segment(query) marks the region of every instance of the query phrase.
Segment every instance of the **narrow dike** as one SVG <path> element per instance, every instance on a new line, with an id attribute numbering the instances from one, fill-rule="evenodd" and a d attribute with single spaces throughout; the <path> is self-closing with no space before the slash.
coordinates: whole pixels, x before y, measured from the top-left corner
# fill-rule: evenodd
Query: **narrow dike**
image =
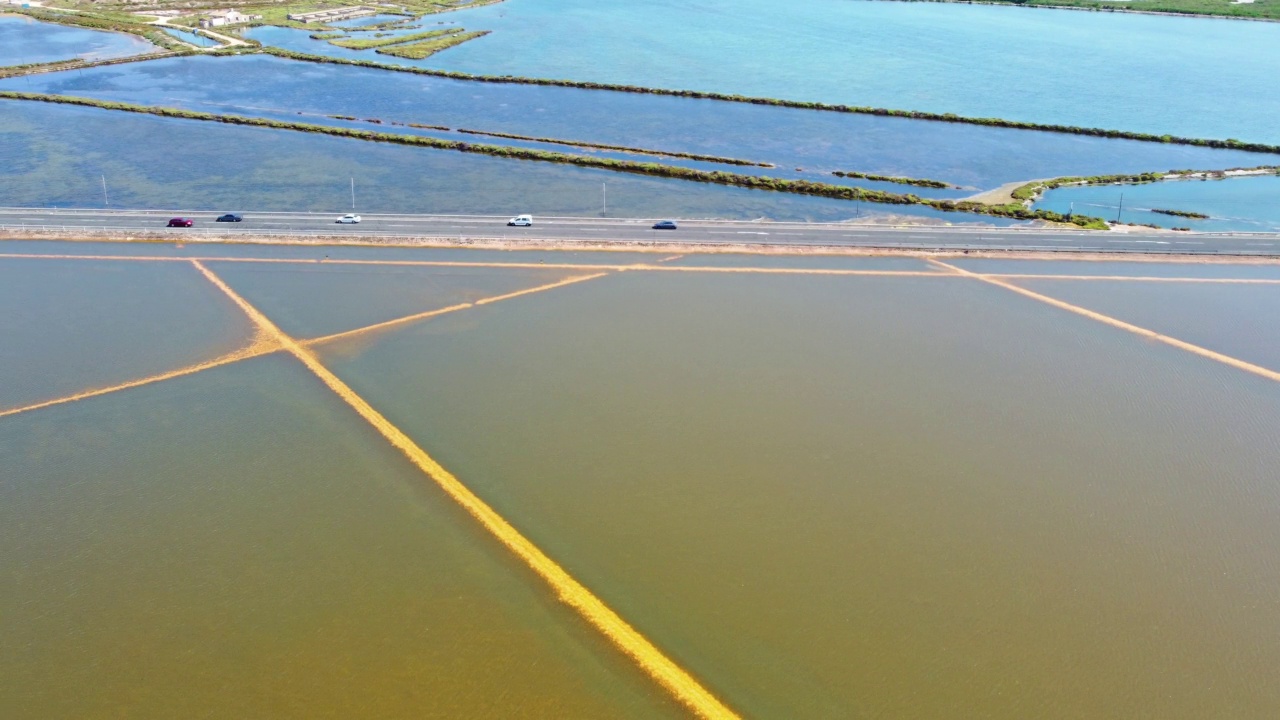
<path id="1" fill-rule="evenodd" d="M 970 117 L 953 114 L 775 99 L 702 91 L 666 89 L 606 83 L 511 76 L 478 75 L 459 72 L 413 67 L 370 61 L 328 57 L 263 46 L 261 52 L 284 58 L 309 62 L 348 65 L 461 80 L 505 84 L 519 84 L 548 86 L 713 100 L 840 113 L 870 115 L 1001 128 L 1192 146 L 1275 154 L 1280 154 L 1280 145 L 1242 141 L 1234 139 L 1221 140 L 1129 131 L 1016 121 L 999 118 Z"/>
<path id="2" fill-rule="evenodd" d="M 721 171 L 711 171 L 651 163 L 603 158 L 506 146 L 472 143 L 415 135 L 406 135 L 304 123 L 288 122 L 232 115 L 222 115 L 164 107 L 147 106 L 77 97 L 8 91 L 0 91 L 0 99 L 42 102 L 73 105 L 175 118 L 314 133 L 338 137 L 479 154 L 504 158 L 540 161 L 603 169 L 634 174 L 804 195 L 895 205 L 917 205 L 947 212 L 962 212 L 1015 219 L 1069 223 L 1088 229 L 1107 229 L 1103 219 L 1079 215 L 1068 216 L 1051 211 L 1030 209 L 1020 202 L 1001 205 L 987 205 L 970 201 L 922 198 L 913 194 L 900 194 L 834 184 L 751 175 Z"/>

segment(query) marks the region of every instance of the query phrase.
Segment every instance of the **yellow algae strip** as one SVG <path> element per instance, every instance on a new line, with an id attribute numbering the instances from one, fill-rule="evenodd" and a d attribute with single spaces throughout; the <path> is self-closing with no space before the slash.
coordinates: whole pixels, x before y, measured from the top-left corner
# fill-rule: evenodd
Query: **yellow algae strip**
<path id="1" fill-rule="evenodd" d="M 929 259 L 931 263 L 965 277 L 970 277 L 1011 291 L 1067 311 L 1137 335 L 1152 340 L 1177 348 L 1280 383 L 1280 372 L 1257 365 L 1132 324 L 1104 314 L 1081 307 L 1013 284 L 996 277 L 971 272 L 940 261 Z"/>
<path id="2" fill-rule="evenodd" d="M 210 360 L 147 377 L 107 387 L 82 391 L 72 395 L 0 411 L 0 418 L 25 412 L 91 398 L 196 373 L 280 350 L 281 346 L 260 331 L 250 346 Z M 304 341 L 303 345 L 314 346 L 365 334 L 457 311 L 601 277 L 609 273 L 598 273 L 593 275 L 576 277 L 537 287 L 419 313 L 330 335 Z M 191 262 L 190 258 L 182 258 L 182 262 Z"/>
<path id="3" fill-rule="evenodd" d="M 701 718 L 738 718 L 736 714 L 684 670 L 549 557 L 373 407 L 320 362 L 315 354 L 281 330 L 196 259 L 194 266 L 234 302 L 265 332 L 272 336 L 401 452 L 479 522 L 492 535 L 546 581 L 562 601 L 574 609 L 675 697 Z"/>
<path id="4" fill-rule="evenodd" d="M 303 344 L 309 347 L 341 340 L 395 327 L 466 309 L 553 289 L 605 276 L 609 273 L 598 273 L 591 275 L 574 277 L 544 285 L 478 300 L 414 314 L 350 330 L 303 341 Z"/>
<path id="5" fill-rule="evenodd" d="M 87 390 L 71 395 L 24 406 L 0 411 L 0 418 L 68 403 L 147 385 L 196 373 L 270 353 L 280 350 L 282 346 L 268 335 L 259 330 L 253 342 L 248 346 L 222 356 L 206 361 L 150 376 L 107 387 Z"/>

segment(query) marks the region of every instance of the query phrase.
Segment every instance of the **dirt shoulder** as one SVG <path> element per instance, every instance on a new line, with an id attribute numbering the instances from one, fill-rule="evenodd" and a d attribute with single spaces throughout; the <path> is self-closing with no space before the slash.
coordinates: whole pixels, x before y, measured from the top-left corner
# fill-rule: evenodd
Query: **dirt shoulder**
<path id="1" fill-rule="evenodd" d="M 773 256 L 958 257 L 1090 261 L 1163 262 L 1170 263 L 1280 265 L 1280 257 L 1262 257 L 1254 255 L 1223 255 L 1077 251 L 1069 249 L 1046 251 L 984 249 L 958 250 L 945 249 L 933 250 L 888 247 L 812 246 L 794 246 L 772 243 L 715 244 L 557 239 L 535 239 L 431 237 L 389 239 L 364 236 L 256 236 L 244 234 L 191 236 L 180 238 L 165 232 L 6 231 L 0 231 L 0 255 L 7 253 L 4 240 L 55 240 L 74 244 L 80 242 L 115 242 L 169 244 L 184 246 L 250 245 L 400 247 L 470 249 L 494 251 L 549 251 L 651 253 L 664 256 L 675 254 L 709 254 Z"/>

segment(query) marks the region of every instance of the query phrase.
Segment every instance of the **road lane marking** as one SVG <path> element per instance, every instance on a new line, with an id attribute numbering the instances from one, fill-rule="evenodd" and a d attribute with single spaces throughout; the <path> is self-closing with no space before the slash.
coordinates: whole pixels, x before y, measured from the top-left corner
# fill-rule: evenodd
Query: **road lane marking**
<path id="1" fill-rule="evenodd" d="M 1270 380 L 1280 382 L 1280 372 L 1264 367 L 1126 322 L 1122 320 L 1057 299 L 988 275 L 976 273 L 930 258 L 929 262 L 965 277 L 969 277 L 1019 294 L 1067 311 L 1166 345 L 1197 355 Z"/>
<path id="2" fill-rule="evenodd" d="M 466 486 L 324 365 L 312 351 L 284 332 L 196 259 L 192 264 L 227 296 L 266 333 L 293 355 L 476 520 L 495 538 L 546 581 L 559 599 L 574 610 L 686 707 L 702 718 L 738 718 L 733 711 L 564 569 Z"/>

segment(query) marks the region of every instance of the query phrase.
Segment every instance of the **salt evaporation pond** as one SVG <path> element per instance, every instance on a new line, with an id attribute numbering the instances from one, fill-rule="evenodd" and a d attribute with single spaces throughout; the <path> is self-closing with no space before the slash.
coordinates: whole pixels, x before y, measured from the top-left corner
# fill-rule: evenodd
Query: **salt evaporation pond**
<path id="1" fill-rule="evenodd" d="M 81 58 L 87 60 L 100 60 L 141 54 L 157 48 L 144 40 L 129 34 L 100 31 L 41 22 L 22 16 L 0 16 L 0 66 L 42 63 Z"/>
<path id="2" fill-rule="evenodd" d="M 1280 130 L 1270 119 L 1280 114 L 1280 95 L 1266 91 L 1280 73 L 1280 25 L 1261 22 L 951 4 L 817 0 L 784 4 L 771 0 L 712 0 L 696 3 L 649 0 L 607 4 L 592 0 L 510 0 L 448 15 L 470 30 L 493 32 L 424 61 L 429 66 L 481 74 L 561 78 L 994 117 L 1026 121 L 1280 143 Z M 331 52 L 303 35 L 294 37 L 293 48 L 312 53 Z M 251 36 L 275 45 L 278 32 L 258 30 Z"/>
<path id="3" fill-rule="evenodd" d="M 837 221 L 889 215 L 949 223 L 1013 224 L 1005 220 L 911 206 L 885 206 L 634 175 L 563 165 L 392 145 L 296 132 L 157 117 L 91 108 L 0 100 L 0 193 L 9 205 L 33 207 L 104 207 L 163 207 L 194 210 L 350 211 L 353 178 L 361 212 L 480 214 L 514 214 L 753 219 Z M 102 177 L 110 189 L 108 198 L 103 198 Z M 173 148 L 182 148 L 176 162 Z"/>
<path id="4" fill-rule="evenodd" d="M 1179 180 L 1133 185 L 1075 186 L 1048 191 L 1035 207 L 1064 212 L 1074 207 L 1076 212 L 1113 219 L 1118 216 L 1127 222 L 1151 224 L 1163 227 L 1186 227 L 1203 232 L 1280 232 L 1280 178 L 1273 174 L 1201 180 Z M 1181 211 L 1210 215 L 1208 219 L 1189 218 L 1153 212 L 1158 209 Z"/>
<path id="5" fill-rule="evenodd" d="M 848 183 L 891 191 L 955 197 L 1010 182 L 1057 176 L 1148 172 L 1190 167 L 1208 169 L 1280 163 L 1276 155 L 1025 131 L 874 116 L 831 113 L 715 101 L 562 88 L 470 82 L 353 67 L 299 62 L 260 56 L 217 58 L 200 56 L 0 81 L 0 88 L 90 97 L 117 101 L 321 123 L 338 123 L 331 115 L 426 124 L 732 157 L 776 164 L 757 173 L 838 182 L 829 172 L 838 170 L 942 180 L 966 188 L 961 191 L 942 191 L 850 179 Z M 517 141 L 472 137 L 467 140 L 507 144 Z M 242 80 L 233 84 L 221 81 L 229 72 Z M 365 128 L 388 130 L 386 126 L 363 124 Z"/>
<path id="6" fill-rule="evenodd" d="M 1201 718 L 1228 707 L 1233 717 L 1273 717 L 1280 709 L 1276 556 L 1280 555 L 1280 387 L 1273 381 L 911 258 L 804 258 L 806 268 L 929 273 L 910 277 L 799 274 L 796 259 L 690 257 L 679 272 L 650 265 L 318 345 L 323 364 L 727 704 L 747 717 L 1124 717 Z M 668 717 L 682 709 L 298 362 L 281 353 L 0 418 L 0 707 L 39 717 L 225 715 Z M 31 313 L 0 321 L 2 387 L 40 387 L 58 340 L 82 353 L 81 326 L 100 361 L 64 367 L 49 396 L 157 370 L 135 350 L 154 341 L 175 364 L 251 341 L 249 319 L 188 262 L 126 258 L 138 245 L 2 242 L 0 274 L 30 278 Z M 598 270 L 513 268 L 506 252 L 468 251 L 473 267 L 403 265 L 465 251 L 417 250 L 352 248 L 366 262 L 347 266 L 327 248 L 226 247 L 199 247 L 208 269 L 292 334 L 331 333 Z M 1257 363 L 1275 364 L 1276 286 L 1076 279 L 1086 263 L 955 260 L 968 269 L 1016 273 L 1024 267 L 1061 276 L 1014 283 Z M 1262 278 L 1276 266 L 1146 264 L 1149 276 Z M 191 249 L 148 244 L 145 257 L 177 258 Z M 138 315 L 160 287 L 173 302 Z M 1109 262 L 1102 270 L 1122 276 L 1139 265 Z M 177 336 L 169 328 L 186 313 L 193 322 Z M 46 257 L 103 254 L 108 261 Z M 291 262 L 244 262 L 249 254 Z"/>

